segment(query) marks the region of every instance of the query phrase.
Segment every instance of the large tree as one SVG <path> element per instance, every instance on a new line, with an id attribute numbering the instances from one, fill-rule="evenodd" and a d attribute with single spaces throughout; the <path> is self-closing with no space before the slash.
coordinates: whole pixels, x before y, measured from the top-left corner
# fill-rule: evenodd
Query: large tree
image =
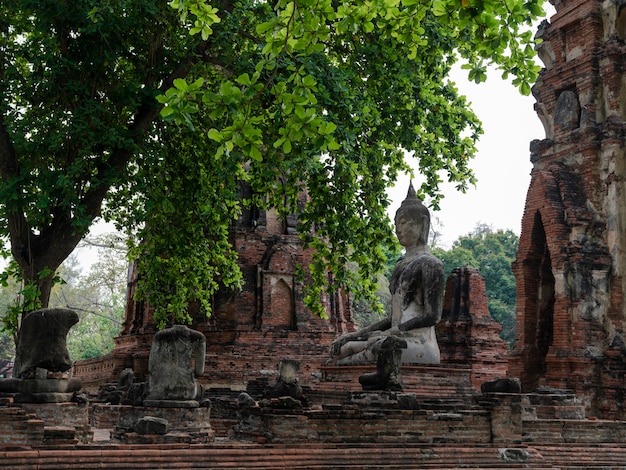
<path id="1" fill-rule="evenodd" d="M 375 271 L 384 261 L 380 243 L 390 239 L 386 191 L 400 171 L 409 170 L 404 158 L 413 158 L 424 180 L 419 193 L 431 195 L 436 206 L 443 177 L 457 183 L 461 191 L 475 180 L 468 166 L 481 125 L 447 77 L 456 58 L 463 57 L 471 79 L 483 81 L 486 63 L 494 63 L 526 93 L 537 74 L 529 26 L 541 13 L 542 0 L 373 0 L 340 2 L 328 0 L 220 1 L 210 5 L 204 0 L 0 0 L 0 234 L 10 241 L 11 254 L 19 266 L 24 283 L 37 293 L 37 304 L 47 306 L 55 271 L 99 217 L 115 220 L 138 240 L 132 256 L 140 256 L 144 291 L 149 293 L 160 317 L 184 315 L 184 301 L 196 299 L 209 309 L 209 296 L 220 284 L 237 285 L 240 279 L 226 230 L 243 205 L 276 206 L 281 214 L 298 211 L 296 194 L 306 190 L 310 203 L 299 213 L 300 231 L 317 254 L 311 269 L 311 306 L 328 278 L 337 286 L 351 282 L 345 261 L 355 260 L 360 267 L 358 289 L 371 292 Z M 237 186 L 242 180 L 252 186 L 254 198 L 241 201 Z"/>

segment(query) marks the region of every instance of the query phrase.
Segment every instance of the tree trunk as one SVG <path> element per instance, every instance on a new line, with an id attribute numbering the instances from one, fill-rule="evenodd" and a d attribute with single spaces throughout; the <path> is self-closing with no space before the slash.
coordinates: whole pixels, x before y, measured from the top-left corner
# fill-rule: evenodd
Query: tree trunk
<path id="1" fill-rule="evenodd" d="M 77 231 L 69 222 L 65 224 L 58 224 L 53 233 L 34 235 L 29 229 L 11 231 L 11 247 L 13 256 L 20 267 L 23 281 L 25 286 L 32 285 L 38 289 L 38 298 L 41 308 L 48 307 L 55 274 L 60 265 L 72 252 L 81 240 L 84 233 Z M 11 215 L 9 219 L 9 226 L 20 225 L 15 219 L 20 217 Z M 68 235 L 56 235 L 60 233 Z"/>

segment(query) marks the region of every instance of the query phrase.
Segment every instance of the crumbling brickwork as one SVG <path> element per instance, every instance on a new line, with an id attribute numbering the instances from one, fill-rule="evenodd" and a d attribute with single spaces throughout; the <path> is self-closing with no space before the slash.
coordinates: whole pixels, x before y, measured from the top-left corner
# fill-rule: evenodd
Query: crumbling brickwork
<path id="1" fill-rule="evenodd" d="M 237 251 L 244 281 L 242 291 L 220 291 L 214 297 L 212 317 L 208 318 L 200 309 L 191 305 L 189 311 L 195 320 L 192 327 L 205 334 L 207 341 L 206 369 L 205 377 L 200 379 L 211 386 L 245 387 L 248 381 L 265 374 L 277 372 L 278 363 L 282 358 L 306 359 L 301 372 L 305 380 L 327 360 L 330 343 L 339 335 L 354 329 L 348 297 L 345 293 L 328 294 L 322 301 L 328 319 L 321 319 L 304 306 L 304 281 L 296 275 L 299 266 L 307 267 L 311 260 L 311 250 L 305 249 L 297 234 L 295 217 L 280 218 L 274 211 L 246 210 L 231 230 L 233 247 Z M 156 330 L 150 304 L 133 300 L 138 272 L 134 268 L 129 274 L 129 284 L 125 324 L 112 353 L 102 358 L 77 362 L 74 372 L 81 377 L 86 387 L 93 389 L 103 382 L 114 382 L 123 368 L 133 368 L 138 380 L 147 379 L 147 364 L 151 340 Z"/>
<path id="2" fill-rule="evenodd" d="M 623 70 L 626 61 L 625 26 L 626 12 L 619 1 L 573 0 L 554 1 L 557 13 L 540 27 L 538 34 L 543 40 L 539 47 L 539 54 L 545 66 L 533 90 L 538 115 L 544 126 L 547 138 L 531 143 L 532 174 L 523 217 L 519 249 L 513 268 L 517 283 L 516 344 L 509 363 L 509 375 L 520 377 L 525 391 L 531 391 L 542 385 L 572 389 L 583 395 L 589 413 L 606 418 L 623 418 L 625 355 L 623 298 L 626 261 L 626 223 L 624 146 L 626 107 L 626 83 Z"/>
<path id="3" fill-rule="evenodd" d="M 507 344 L 498 336 L 503 327 L 490 316 L 488 308 L 485 281 L 477 269 L 465 267 L 454 268 L 446 281 L 442 318 L 436 327 L 437 336 L 441 351 L 441 364 L 469 366 L 471 385 L 479 391 L 483 382 L 507 376 Z"/>

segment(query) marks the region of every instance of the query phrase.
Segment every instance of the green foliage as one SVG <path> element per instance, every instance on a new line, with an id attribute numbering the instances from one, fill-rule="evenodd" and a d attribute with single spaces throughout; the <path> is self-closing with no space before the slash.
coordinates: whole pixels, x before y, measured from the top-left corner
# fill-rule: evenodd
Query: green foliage
<path id="1" fill-rule="evenodd" d="M 241 276 L 229 238 L 229 225 L 240 212 L 239 181 L 246 176 L 238 160 L 206 158 L 207 135 L 186 127 L 181 128 L 161 126 L 158 152 L 165 157 L 139 165 L 138 180 L 142 186 L 140 192 L 131 187 L 128 193 L 136 193 L 140 202 L 139 210 L 117 218 L 118 223 L 125 221 L 128 227 L 140 225 L 131 242 L 131 259 L 139 259 L 139 270 L 142 274 L 139 280 L 138 295 L 146 298 L 157 308 L 154 315 L 160 327 L 176 322 L 192 322 L 186 311 L 189 301 L 197 301 L 208 315 L 211 311 L 211 296 L 221 285 L 230 288 L 239 288 Z"/>
<path id="2" fill-rule="evenodd" d="M 157 307 L 157 321 L 186 321 L 185 300 L 198 300 L 209 313 L 209 299 L 221 283 L 236 288 L 241 280 L 226 230 L 243 204 L 277 208 L 280 214 L 299 212 L 300 231 L 317 255 L 310 267 L 311 288 L 306 301 L 318 314 L 321 289 L 350 286 L 356 294 L 372 299 L 377 273 L 387 260 L 381 246 L 392 244 L 386 189 L 395 183 L 398 174 L 415 166 L 425 181 L 418 192 L 431 196 L 435 208 L 441 197 L 440 183 L 447 179 L 463 191 L 475 181 L 469 165 L 481 130 L 479 121 L 448 77 L 451 65 L 460 57 L 466 62 L 471 80 L 483 81 L 487 63 L 493 63 L 525 93 L 537 74 L 529 25 L 541 14 L 542 0 L 374 0 L 334 3 L 329 0 L 226 1 L 214 6 L 203 0 L 152 0 L 60 1 L 0 0 L 0 219 L 0 238 L 10 235 L 12 252 L 27 283 L 34 283 L 46 305 L 51 277 L 38 278 L 46 265 L 54 272 L 101 214 L 131 235 L 132 256 L 139 256 L 143 279 L 139 291 Z M 255 193 L 251 201 L 238 201 L 236 179 L 248 182 Z M 305 190 L 310 200 L 304 209 L 297 207 L 297 194 Z M 360 266 L 356 273 L 345 268 L 349 261 Z"/>
<path id="3" fill-rule="evenodd" d="M 13 358 L 15 353 L 15 345 L 17 326 L 19 315 L 16 308 L 16 299 L 19 299 L 20 284 L 11 278 L 7 278 L 0 286 L 0 316 L 2 323 L 0 330 L 0 359 L 4 359 L 8 360 Z"/>
<path id="4" fill-rule="evenodd" d="M 446 250 L 439 248 L 434 249 L 433 254 L 443 260 L 446 278 L 455 267 L 467 265 L 478 269 L 485 280 L 488 305 L 491 316 L 501 324 L 503 328 L 500 336 L 512 347 L 515 337 L 516 282 L 511 269 L 511 264 L 515 259 L 519 239 L 511 230 L 498 230 L 494 232 L 490 227 L 483 224 L 477 226 L 473 232 L 456 240 L 450 250 Z"/>

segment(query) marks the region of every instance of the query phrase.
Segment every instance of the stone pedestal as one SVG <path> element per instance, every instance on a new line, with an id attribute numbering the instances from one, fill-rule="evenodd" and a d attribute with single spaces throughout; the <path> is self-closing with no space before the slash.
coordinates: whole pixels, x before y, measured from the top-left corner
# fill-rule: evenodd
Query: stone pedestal
<path id="1" fill-rule="evenodd" d="M 111 410 L 119 411 L 119 420 L 114 427 L 111 437 L 115 440 L 128 444 L 142 443 L 140 444 L 177 443 L 202 444 L 212 442 L 215 434 L 210 425 L 210 407 L 197 407 L 193 408 L 175 407 L 152 407 L 110 406 Z M 157 418 L 167 421 L 167 432 L 163 434 L 142 434 L 141 430 L 137 428 L 138 423 L 146 417 Z"/>
<path id="2" fill-rule="evenodd" d="M 407 392 L 412 392 L 424 397 L 470 397 L 478 394 L 478 390 L 472 387 L 471 378 L 471 369 L 467 366 L 452 366 L 440 364 L 438 365 L 405 365 L 401 367 L 403 390 Z M 338 393 L 361 391 L 362 387 L 359 382 L 359 377 L 368 373 L 373 373 L 377 370 L 375 365 L 350 366 L 325 365 L 321 367 L 322 378 L 320 383 L 315 388 L 321 391 L 332 391 Z"/>
<path id="3" fill-rule="evenodd" d="M 53 378 L 40 379 L 36 378 L 32 379 L 8 378 L 10 379 L 0 379 L 0 392 L 12 396 L 14 403 L 56 403 L 71 402 L 75 393 L 81 389 L 81 380 L 77 378 L 70 378 L 52 379 Z"/>

